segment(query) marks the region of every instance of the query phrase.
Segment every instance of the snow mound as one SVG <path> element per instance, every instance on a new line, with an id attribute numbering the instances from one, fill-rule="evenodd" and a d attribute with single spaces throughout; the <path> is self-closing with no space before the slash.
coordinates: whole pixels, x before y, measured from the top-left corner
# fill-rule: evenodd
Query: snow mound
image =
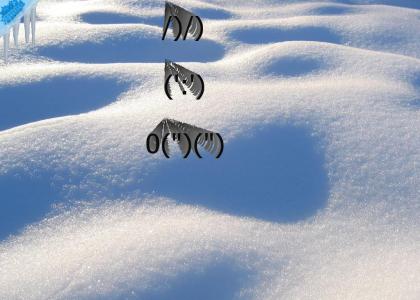
<path id="1" fill-rule="evenodd" d="M 10 49 L 8 64 L 0 63 L 0 299 L 287 299 L 418 299 L 420 294 L 420 201 L 420 135 L 420 6 L 413 1 L 380 0 L 294 1 L 183 1 L 181 5 L 203 15 L 204 33 L 201 42 L 160 41 L 164 1 L 104 0 L 45 0 L 38 3 L 37 45 Z M 168 117 L 221 133 L 226 141 L 226 152 L 221 160 L 183 160 L 175 154 L 171 161 L 146 153 L 146 137 L 161 120 Z M 200 74 L 206 83 L 205 95 L 199 102 L 186 97 L 169 102 L 163 91 L 164 59 L 170 59 Z"/>

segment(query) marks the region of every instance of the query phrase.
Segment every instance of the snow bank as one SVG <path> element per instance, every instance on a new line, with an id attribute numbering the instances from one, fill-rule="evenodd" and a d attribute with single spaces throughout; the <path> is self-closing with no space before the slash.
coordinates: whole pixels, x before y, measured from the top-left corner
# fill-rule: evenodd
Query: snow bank
<path id="1" fill-rule="evenodd" d="M 208 299 L 329 299 L 333 298 L 414 299 L 419 298 L 420 254 L 419 160 L 420 38 L 420 13 L 414 1 L 236 1 L 182 2 L 186 8 L 203 11 L 205 31 L 202 42 L 183 46 L 172 41 L 159 42 L 161 31 L 156 18 L 163 15 L 163 1 L 41 1 L 38 8 L 40 19 L 37 46 L 11 52 L 9 65 L 1 64 L 0 83 L 0 145 L 0 298 L 17 299 L 123 299 L 196 299 L 208 294 Z M 149 156 L 144 145 L 149 132 L 166 116 L 222 133 L 227 142 L 226 149 L 236 150 L 219 163 L 234 169 L 222 173 L 214 161 L 192 162 L 184 171 L 180 160 L 169 161 Z M 194 102 L 187 98 L 169 102 L 163 92 L 164 58 L 177 60 L 200 74 L 207 84 L 204 99 Z M 279 142 L 265 152 L 258 149 L 265 131 Z M 224 183 L 213 179 L 219 171 L 228 181 L 227 193 L 219 193 Z M 209 185 L 189 184 L 188 176 L 198 176 Z M 273 163 L 268 174 L 264 168 L 266 156 Z M 245 161 L 253 158 L 259 165 Z"/>

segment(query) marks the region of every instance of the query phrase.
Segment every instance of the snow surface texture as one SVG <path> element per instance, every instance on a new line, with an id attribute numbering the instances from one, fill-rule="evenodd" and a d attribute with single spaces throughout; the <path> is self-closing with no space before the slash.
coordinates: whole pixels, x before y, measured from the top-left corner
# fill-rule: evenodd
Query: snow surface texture
<path id="1" fill-rule="evenodd" d="M 11 50 L 9 63 L 0 66 L 0 299 L 398 299 L 420 298 L 420 151 L 420 3 L 415 0 L 339 0 L 332 2 L 276 1 L 184 1 L 178 3 L 203 17 L 205 34 L 200 42 L 160 40 L 164 1 L 104 0 L 44 0 L 38 4 L 37 46 Z M 165 116 L 222 133 L 226 141 L 226 152 L 221 160 L 166 160 L 146 153 L 146 136 Z M 163 91 L 164 59 L 170 59 L 202 75 L 207 88 L 201 101 L 178 95 L 175 101 L 168 101 Z"/>

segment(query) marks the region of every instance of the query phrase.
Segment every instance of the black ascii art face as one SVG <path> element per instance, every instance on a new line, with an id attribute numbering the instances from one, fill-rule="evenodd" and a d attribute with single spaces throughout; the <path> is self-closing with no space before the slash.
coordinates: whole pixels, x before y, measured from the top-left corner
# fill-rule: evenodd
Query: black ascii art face
<path id="1" fill-rule="evenodd" d="M 172 28 L 174 36 L 176 41 L 182 36 L 182 40 L 186 40 L 188 33 L 193 37 L 195 41 L 199 41 L 203 33 L 203 24 L 199 16 L 197 16 L 181 7 L 170 2 L 166 2 L 165 8 L 165 12 L 162 41 L 164 40 L 167 32 L 172 21 Z"/>
<path id="2" fill-rule="evenodd" d="M 185 123 L 170 119 L 163 119 L 149 135 L 146 142 L 146 146 L 149 153 L 155 154 L 159 151 L 160 147 L 166 158 L 170 158 L 169 139 L 170 138 L 178 143 L 184 158 L 187 158 L 191 152 L 195 153 L 197 157 L 202 158 L 199 148 L 200 145 L 211 154 L 218 158 L 222 155 L 224 148 L 224 143 L 220 134 Z"/>
<path id="3" fill-rule="evenodd" d="M 201 99 L 204 92 L 205 87 L 203 79 L 200 75 L 185 68 L 180 65 L 166 59 L 165 64 L 165 75 L 164 86 L 165 92 L 168 98 L 172 100 L 172 92 L 170 86 L 170 79 L 173 77 L 178 84 L 180 89 L 185 96 L 187 93 L 184 86 L 195 96 L 197 100 Z"/>

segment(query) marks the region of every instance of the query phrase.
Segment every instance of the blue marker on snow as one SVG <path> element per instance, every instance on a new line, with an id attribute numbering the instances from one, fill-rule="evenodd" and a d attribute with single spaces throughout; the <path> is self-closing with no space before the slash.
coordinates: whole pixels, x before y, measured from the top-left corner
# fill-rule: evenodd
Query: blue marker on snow
<path id="1" fill-rule="evenodd" d="M 0 34 L 3 38 L 4 55 L 5 61 L 7 61 L 8 51 L 10 43 L 10 30 L 13 29 L 14 44 L 17 48 L 18 44 L 19 27 L 22 17 L 24 21 L 25 36 L 25 40 L 28 44 L 30 33 L 32 36 L 32 43 L 35 43 L 36 15 L 36 5 L 39 0 L 0 0 Z"/>

